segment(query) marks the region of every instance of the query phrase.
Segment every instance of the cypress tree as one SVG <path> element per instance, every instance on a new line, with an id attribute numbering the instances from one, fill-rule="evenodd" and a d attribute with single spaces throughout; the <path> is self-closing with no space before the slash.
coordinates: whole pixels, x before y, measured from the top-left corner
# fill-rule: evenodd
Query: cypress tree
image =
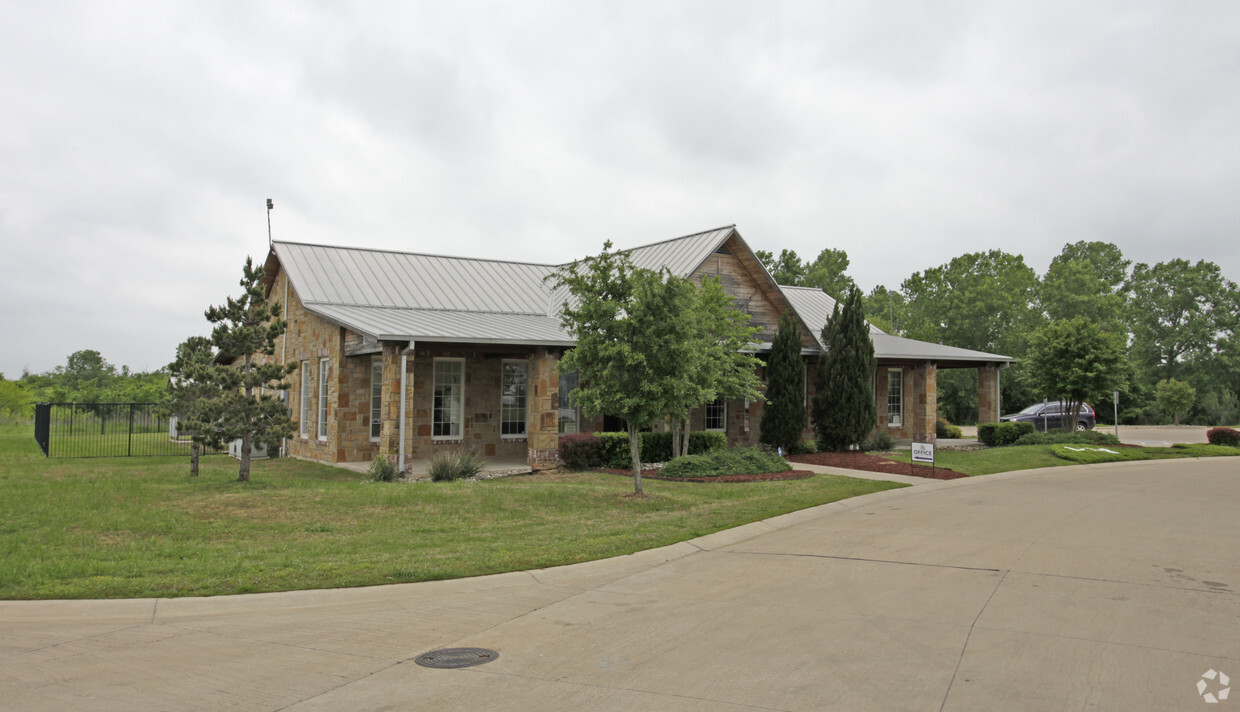
<path id="1" fill-rule="evenodd" d="M 877 416 L 872 380 L 876 367 L 873 345 L 862 309 L 860 290 L 854 286 L 849 292 L 842 309 L 838 303 L 822 335 L 827 352 L 820 358 L 813 404 L 813 418 L 819 450 L 843 450 L 864 440 L 875 426 Z"/>
<path id="2" fill-rule="evenodd" d="M 807 416 L 804 387 L 805 379 L 805 365 L 801 355 L 801 334 L 797 318 L 787 310 L 780 318 L 767 365 L 767 386 L 765 396 L 767 402 L 760 423 L 760 441 L 774 447 L 782 447 L 787 454 L 799 441 L 807 423 Z"/>

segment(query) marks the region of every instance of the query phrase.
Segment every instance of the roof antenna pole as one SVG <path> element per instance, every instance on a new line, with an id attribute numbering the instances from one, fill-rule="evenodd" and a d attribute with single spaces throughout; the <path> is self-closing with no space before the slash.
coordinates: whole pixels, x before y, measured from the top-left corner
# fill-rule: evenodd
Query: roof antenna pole
<path id="1" fill-rule="evenodd" d="M 270 215 L 271 211 L 274 207 L 272 199 L 268 198 L 266 201 L 267 212 L 267 216 L 269 239 L 269 248 L 272 244 L 271 222 Z"/>

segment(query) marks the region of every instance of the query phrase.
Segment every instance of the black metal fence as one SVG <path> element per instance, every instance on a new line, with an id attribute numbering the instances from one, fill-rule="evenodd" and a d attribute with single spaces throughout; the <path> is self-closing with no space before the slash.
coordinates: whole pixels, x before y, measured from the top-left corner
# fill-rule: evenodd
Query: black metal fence
<path id="1" fill-rule="evenodd" d="M 189 436 L 178 431 L 175 417 L 160 416 L 154 403 L 104 403 L 86 404 L 64 403 L 45 403 L 36 405 L 35 422 L 35 439 L 47 458 L 72 458 L 189 455 L 191 442 Z M 205 449 L 203 455 L 219 451 Z"/>

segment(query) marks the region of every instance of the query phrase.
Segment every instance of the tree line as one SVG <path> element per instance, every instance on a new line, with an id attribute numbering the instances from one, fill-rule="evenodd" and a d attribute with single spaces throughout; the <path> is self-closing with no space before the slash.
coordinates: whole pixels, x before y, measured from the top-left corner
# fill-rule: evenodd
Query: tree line
<path id="1" fill-rule="evenodd" d="M 1188 423 L 1219 424 L 1240 421 L 1240 290 L 1212 261 L 1177 259 L 1155 264 L 1133 263 L 1112 242 L 1082 241 L 1066 244 L 1040 276 L 1019 255 L 997 250 L 964 254 L 942 265 L 914 273 L 895 288 L 879 285 L 864 296 L 864 311 L 869 322 L 894 335 L 1015 357 L 1017 361 L 1001 373 L 1001 399 L 1007 411 L 1060 395 L 1048 390 L 1054 372 L 1034 368 L 1038 359 L 1068 358 L 1060 347 L 1064 339 L 1079 339 L 1084 330 L 1103 347 L 1120 351 L 1108 379 L 1095 380 L 1084 397 L 1109 421 L 1111 390 L 1119 390 L 1119 421 L 1130 424 L 1156 424 L 1182 419 Z M 839 299 L 853 286 L 845 250 L 827 249 L 812 261 L 804 261 L 792 250 L 756 254 L 780 284 L 820 287 Z M 976 380 L 973 370 L 942 370 L 938 375 L 940 413 L 953 422 L 972 422 L 977 418 Z"/>
<path id="2" fill-rule="evenodd" d="M 42 373 L 24 372 L 18 380 L 8 380 L 0 373 L 0 419 L 9 422 L 27 422 L 32 417 L 35 403 L 43 402 L 77 403 L 90 405 L 104 403 L 159 402 L 163 397 L 168 377 L 167 368 L 147 372 L 131 370 L 128 366 L 111 364 L 98 350 L 84 349 L 70 354 L 64 364 Z"/>

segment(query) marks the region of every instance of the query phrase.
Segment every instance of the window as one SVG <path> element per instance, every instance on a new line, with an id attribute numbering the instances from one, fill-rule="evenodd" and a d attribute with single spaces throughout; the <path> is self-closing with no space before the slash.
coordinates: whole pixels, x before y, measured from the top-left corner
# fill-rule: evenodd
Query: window
<path id="1" fill-rule="evenodd" d="M 705 406 L 705 430 L 724 430 L 726 422 L 726 403 L 721 397 L 712 403 Z"/>
<path id="2" fill-rule="evenodd" d="M 435 439 L 460 439 L 462 434 L 463 388 L 463 359 L 434 359 L 432 435 Z"/>
<path id="3" fill-rule="evenodd" d="M 309 403 L 311 390 L 310 379 L 310 365 L 308 360 L 301 361 L 300 392 L 299 396 L 300 400 L 299 433 L 301 438 L 308 438 L 309 430 L 309 421 L 310 407 Z"/>
<path id="4" fill-rule="evenodd" d="M 370 439 L 377 442 L 381 433 L 382 380 L 383 366 L 381 355 L 373 358 L 372 363 L 370 397 Z"/>
<path id="5" fill-rule="evenodd" d="M 898 369 L 889 369 L 887 385 L 887 423 L 889 427 L 902 427 L 902 371 Z"/>
<path id="6" fill-rule="evenodd" d="M 505 360 L 502 364 L 501 395 L 501 437 L 525 437 L 527 425 L 527 385 L 528 365 L 527 361 Z"/>
<path id="7" fill-rule="evenodd" d="M 572 405 L 570 397 L 571 392 L 578 387 L 578 376 L 577 371 L 562 373 L 559 376 L 558 401 L 558 428 L 560 434 L 569 434 L 578 432 L 579 426 L 579 409 Z"/>
<path id="8" fill-rule="evenodd" d="M 327 434 L 328 403 L 329 397 L 328 391 L 329 383 L 329 360 L 326 358 L 321 358 L 319 365 L 320 380 L 319 407 L 319 414 L 317 435 L 319 440 L 326 440 Z"/>

